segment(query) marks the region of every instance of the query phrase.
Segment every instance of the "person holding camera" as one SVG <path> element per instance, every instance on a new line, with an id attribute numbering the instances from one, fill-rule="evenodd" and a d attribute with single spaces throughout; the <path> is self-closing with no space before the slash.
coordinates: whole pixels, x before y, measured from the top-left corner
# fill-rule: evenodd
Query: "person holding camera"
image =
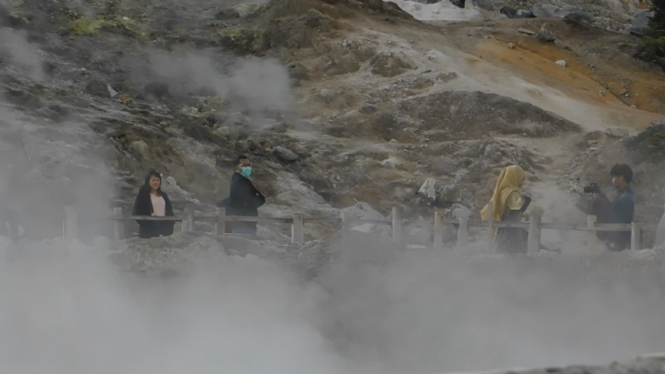
<path id="1" fill-rule="evenodd" d="M 490 201 L 481 211 L 481 218 L 484 222 L 489 220 L 507 222 L 521 222 L 524 216 L 524 213 L 530 204 L 531 200 L 531 195 L 522 193 L 522 188 L 526 175 L 525 171 L 518 165 L 510 165 L 503 170 L 499 176 L 492 197 Z M 504 227 L 497 230 L 494 239 L 494 245 L 498 253 L 516 254 L 521 253 L 527 253 L 528 233 L 525 229 Z M 492 209 L 493 217 L 490 217 L 490 202 Z"/>
<path id="2" fill-rule="evenodd" d="M 630 166 L 626 164 L 616 164 L 611 168 L 610 173 L 612 177 L 612 183 L 617 190 L 618 196 L 611 202 L 601 191 L 597 183 L 593 183 L 583 189 L 585 192 L 595 194 L 593 205 L 594 214 L 598 217 L 598 223 L 619 223 L 628 224 L 633 222 L 634 215 L 635 197 L 630 184 L 633 176 L 633 172 Z M 631 231 L 603 232 L 597 231 L 596 235 L 600 240 L 604 241 L 611 251 L 622 251 L 630 247 L 631 243 Z"/>

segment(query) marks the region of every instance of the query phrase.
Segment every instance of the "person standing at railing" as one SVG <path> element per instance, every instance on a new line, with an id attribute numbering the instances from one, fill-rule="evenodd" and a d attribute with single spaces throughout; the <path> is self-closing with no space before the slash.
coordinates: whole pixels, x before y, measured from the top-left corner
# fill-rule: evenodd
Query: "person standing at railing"
<path id="1" fill-rule="evenodd" d="M 531 196 L 522 192 L 522 188 L 526 175 L 525 171 L 518 165 L 512 165 L 503 169 L 499 176 L 492 196 L 489 202 L 481 211 L 481 220 L 486 221 L 492 220 L 499 222 L 521 222 L 525 211 L 528 207 L 531 201 Z M 521 253 L 527 253 L 528 231 L 523 228 L 499 228 L 495 231 L 494 240 L 494 245 L 498 253 L 506 253 L 510 254 Z M 492 207 L 493 217 L 490 217 L 490 203 Z"/>
<path id="2" fill-rule="evenodd" d="M 229 196 L 218 203 L 217 206 L 225 208 L 227 215 L 254 217 L 258 217 L 258 208 L 265 204 L 265 198 L 256 188 L 251 180 L 252 172 L 252 168 L 250 160 L 245 156 L 239 156 L 236 161 L 235 171 L 232 178 Z M 231 233 L 251 235 L 255 235 L 257 230 L 257 222 L 235 222 L 230 225 L 226 225 Z"/>
<path id="3" fill-rule="evenodd" d="M 132 214 L 136 216 L 150 216 L 157 217 L 174 216 L 172 206 L 169 198 L 167 194 L 161 190 L 162 180 L 161 174 L 154 170 L 151 170 L 146 177 L 144 185 L 141 187 L 135 200 Z M 173 234 L 173 228 L 176 221 L 163 221 L 137 220 L 139 227 L 139 238 L 151 238 L 161 236 L 169 236 Z"/>
<path id="4" fill-rule="evenodd" d="M 612 182 L 618 193 L 617 197 L 611 201 L 603 194 L 597 186 L 597 184 L 593 184 L 596 188 L 593 192 L 595 195 L 593 206 L 594 213 L 598 218 L 598 223 L 606 223 L 629 224 L 633 222 L 634 215 L 635 197 L 631 185 L 633 174 L 632 168 L 626 164 L 615 164 L 610 171 L 610 176 L 612 176 Z M 631 246 L 631 231 L 602 232 L 598 231 L 595 235 L 604 242 L 611 251 L 623 251 Z"/>

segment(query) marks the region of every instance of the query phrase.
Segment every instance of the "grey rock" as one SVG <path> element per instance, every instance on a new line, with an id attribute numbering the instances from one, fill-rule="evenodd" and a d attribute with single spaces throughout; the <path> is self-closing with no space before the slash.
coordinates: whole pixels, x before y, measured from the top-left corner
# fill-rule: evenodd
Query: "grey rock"
<path id="1" fill-rule="evenodd" d="M 177 186 L 177 182 L 175 178 L 171 176 L 167 176 L 169 177 L 165 178 L 166 183 L 171 186 Z"/>
<path id="2" fill-rule="evenodd" d="M 461 189 L 457 184 L 452 184 L 442 185 L 438 192 L 437 203 L 453 203 L 460 202 L 462 198 Z"/>
<path id="3" fill-rule="evenodd" d="M 141 140 L 133 142 L 130 146 L 130 149 L 134 156 L 138 158 L 139 159 L 145 159 L 149 148 L 148 144 L 144 141 L 142 140 Z"/>
<path id="4" fill-rule="evenodd" d="M 545 42 L 554 42 L 557 38 L 555 34 L 545 29 L 540 29 L 542 30 L 539 30 L 535 37 L 539 40 Z"/>
<path id="5" fill-rule="evenodd" d="M 362 106 L 359 111 L 364 114 L 369 114 L 373 113 L 377 111 L 377 109 L 376 105 L 370 104 L 366 104 Z"/>
<path id="6" fill-rule="evenodd" d="M 387 218 L 373 208 L 372 209 L 371 205 L 365 202 L 357 202 L 355 205 L 345 208 L 340 211 L 340 214 L 345 217 L 351 219 L 365 219 L 380 220 Z"/>
<path id="7" fill-rule="evenodd" d="M 573 24 L 592 24 L 596 22 L 596 18 L 590 13 L 582 11 L 574 11 L 562 17 L 566 23 Z"/>
<path id="8" fill-rule="evenodd" d="M 392 157 L 381 161 L 381 165 L 385 168 L 391 169 L 395 169 L 396 168 L 404 162 L 398 158 L 394 157 Z"/>
<path id="9" fill-rule="evenodd" d="M 275 204 L 287 207 L 292 211 L 301 213 L 312 216 L 319 216 L 330 217 L 339 215 L 339 211 L 328 205 L 323 197 L 313 190 L 311 186 L 301 181 L 295 174 L 287 172 L 278 173 L 273 185 L 274 193 L 273 199 Z"/>
<path id="10" fill-rule="evenodd" d="M 107 83 L 107 89 L 109 94 L 111 98 L 116 98 L 114 97 L 118 96 L 118 92 L 113 89 L 111 85 Z"/>
<path id="11" fill-rule="evenodd" d="M 328 102 L 333 100 L 337 97 L 338 93 L 334 90 L 330 89 L 322 89 L 320 93 L 321 98 Z"/>
<path id="12" fill-rule="evenodd" d="M 280 160 L 284 162 L 293 162 L 298 160 L 299 156 L 294 152 L 287 148 L 280 146 L 275 146 L 277 147 L 273 147 L 271 153 Z"/>
<path id="13" fill-rule="evenodd" d="M 108 98 L 111 97 L 109 89 L 109 85 L 105 82 L 100 80 L 91 80 L 86 86 L 86 92 L 90 94 L 95 96 L 104 97 Z"/>
<path id="14" fill-rule="evenodd" d="M 448 156 L 443 156 L 437 160 L 433 164 L 432 169 L 431 169 L 434 173 L 444 175 L 450 175 L 454 174 L 457 170 L 456 162 Z"/>
<path id="15" fill-rule="evenodd" d="M 502 14 L 509 18 L 515 18 L 517 13 L 517 11 L 513 8 L 505 6 L 499 10 L 500 14 Z"/>
<path id="16" fill-rule="evenodd" d="M 517 11 L 516 18 L 534 18 L 535 16 L 531 10 L 527 10 L 521 9 Z"/>
<path id="17" fill-rule="evenodd" d="M 531 18 L 535 17 L 532 11 L 530 10 L 521 9 L 517 10 L 513 8 L 505 6 L 500 9 L 500 13 L 511 19 L 516 18 Z"/>
<path id="18" fill-rule="evenodd" d="M 458 7 L 463 9 L 465 8 L 466 0 L 449 0 L 451 4 L 452 4 Z M 436 2 L 435 0 L 434 2 Z"/>
<path id="19" fill-rule="evenodd" d="M 459 202 L 461 199 L 461 189 L 456 184 L 442 184 L 434 178 L 428 178 L 419 189 L 418 194 L 426 200 L 430 204 L 442 204 Z"/>
<path id="20" fill-rule="evenodd" d="M 220 126 L 213 132 L 217 135 L 223 138 L 227 139 L 230 137 L 231 133 L 230 129 L 228 127 L 224 126 Z"/>
<path id="21" fill-rule="evenodd" d="M 605 134 L 610 138 L 626 138 L 630 136 L 630 132 L 626 129 L 622 128 L 618 128 L 614 127 L 616 128 L 610 128 L 606 130 Z"/>
<path id="22" fill-rule="evenodd" d="M 352 231 L 376 235 L 381 241 L 391 241 L 392 229 L 390 224 L 364 223 L 361 220 L 385 220 L 386 218 L 368 204 L 364 202 L 359 202 L 354 205 L 343 209 L 340 211 L 340 215 L 345 219 L 350 219 L 353 223 L 348 228 Z"/>
<path id="23" fill-rule="evenodd" d="M 573 10 L 569 8 L 564 8 L 551 4 L 537 3 L 532 6 L 532 11 L 535 16 L 539 18 L 558 18 L 562 19 Z"/>
<path id="24" fill-rule="evenodd" d="M 418 193 L 421 197 L 426 198 L 431 204 L 437 199 L 439 185 L 437 180 L 433 178 L 428 178 L 422 185 L 419 190 Z"/>

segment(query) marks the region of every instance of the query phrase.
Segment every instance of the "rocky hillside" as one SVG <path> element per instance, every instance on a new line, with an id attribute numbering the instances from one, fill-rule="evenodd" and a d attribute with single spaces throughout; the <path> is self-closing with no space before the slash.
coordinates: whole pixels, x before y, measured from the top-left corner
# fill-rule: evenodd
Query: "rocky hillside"
<path id="1" fill-rule="evenodd" d="M 168 177 L 166 189 L 175 199 L 193 201 L 204 211 L 226 195 L 236 153 L 249 153 L 256 166 L 256 183 L 269 198 L 262 215 L 284 215 L 296 211 L 311 215 L 338 215 L 337 209 L 364 200 L 385 214 L 397 203 L 413 208 L 411 214 L 431 217 L 431 200 L 416 194 L 427 178 L 435 178 L 439 195 L 434 204 L 446 208 L 459 203 L 475 211 L 484 203 L 501 168 L 515 162 L 528 170 L 530 186 L 536 194 L 558 184 L 566 194 L 578 187 L 582 179 L 569 177 L 588 166 L 572 162 L 589 150 L 577 146 L 590 132 L 619 127 L 634 134 L 665 114 L 665 74 L 631 57 L 639 38 L 615 30 L 573 23 L 556 17 L 509 19 L 498 10 L 504 6 L 534 8 L 531 2 L 468 1 L 483 16 L 462 22 L 420 21 L 394 3 L 375 0 L 283 0 L 261 3 L 194 1 L 58 1 L 25 0 L 0 2 L 0 74 L 3 154 L 14 162 L 1 173 L 6 180 L 1 191 L 27 215 L 52 204 L 54 218 L 63 200 L 89 210 L 102 210 L 90 190 L 113 193 L 117 199 L 131 200 L 147 169 L 155 166 Z M 608 9 L 602 2 L 567 2 L 601 19 L 615 20 L 628 28 L 634 11 L 645 4 L 627 1 Z M 27 190 L 33 191 L 44 199 L 25 198 Z"/>

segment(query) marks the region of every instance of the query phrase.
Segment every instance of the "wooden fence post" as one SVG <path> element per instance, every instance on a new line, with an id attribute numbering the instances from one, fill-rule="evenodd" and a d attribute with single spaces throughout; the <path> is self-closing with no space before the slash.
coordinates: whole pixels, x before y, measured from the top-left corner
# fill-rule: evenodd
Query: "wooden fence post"
<path id="1" fill-rule="evenodd" d="M 219 236 L 224 235 L 226 231 L 226 213 L 225 208 L 217 208 L 217 212 L 216 231 L 216 235 Z"/>
<path id="2" fill-rule="evenodd" d="M 393 241 L 399 243 L 403 243 L 403 237 L 404 229 L 402 223 L 402 207 L 393 207 L 392 212 L 392 233 Z"/>
<path id="3" fill-rule="evenodd" d="M 641 231 L 638 223 L 633 222 L 631 225 L 631 250 L 636 251 L 640 250 L 641 248 Z"/>
<path id="4" fill-rule="evenodd" d="M 75 240 L 77 237 L 77 215 L 75 209 L 71 206 L 64 206 L 64 212 L 63 233 L 63 237 L 67 240 Z"/>
<path id="5" fill-rule="evenodd" d="M 542 217 L 543 212 L 534 209 L 530 215 L 527 248 L 527 254 L 537 254 L 540 248 L 541 228 L 540 229 Z"/>
<path id="6" fill-rule="evenodd" d="M 342 226 L 342 231 L 347 231 L 349 228 L 352 220 L 351 217 L 350 211 L 346 210 L 342 210 L 340 213 Z"/>
<path id="7" fill-rule="evenodd" d="M 468 227 L 469 217 L 461 216 L 463 217 L 459 217 L 459 226 L 457 234 L 457 238 L 456 247 L 459 250 L 465 248 L 468 244 Z"/>
<path id="8" fill-rule="evenodd" d="M 304 228 L 303 215 L 298 213 L 293 214 L 292 233 L 292 243 L 304 243 Z"/>
<path id="9" fill-rule="evenodd" d="M 596 235 L 596 231 L 591 229 L 588 233 L 587 245 L 590 253 L 595 253 L 599 252 L 598 247 L 598 239 Z M 588 228 L 594 228 L 597 221 L 597 216 L 593 215 L 587 215 L 587 224 Z"/>
<path id="10" fill-rule="evenodd" d="M 187 227 L 187 232 L 193 232 L 195 231 L 194 222 L 194 214 L 195 210 L 193 205 L 189 204 L 188 204 L 185 209 L 186 213 Z"/>
<path id="11" fill-rule="evenodd" d="M 125 238 L 125 222 L 123 214 L 123 210 L 122 207 L 113 207 L 114 225 L 114 238 L 117 240 L 121 240 Z"/>
<path id="12" fill-rule="evenodd" d="M 181 221 L 181 232 L 184 233 L 188 231 L 187 223 L 187 219 L 188 218 L 184 217 L 183 218 Z"/>
<path id="13" fill-rule="evenodd" d="M 443 214 L 441 211 L 436 210 L 434 217 L 434 242 L 433 247 L 436 251 L 443 248 L 444 219 Z"/>
<path id="14" fill-rule="evenodd" d="M 489 211 L 488 232 L 488 247 L 489 253 L 494 253 L 494 229 L 494 208 L 492 203 L 491 200 L 488 204 Z"/>

